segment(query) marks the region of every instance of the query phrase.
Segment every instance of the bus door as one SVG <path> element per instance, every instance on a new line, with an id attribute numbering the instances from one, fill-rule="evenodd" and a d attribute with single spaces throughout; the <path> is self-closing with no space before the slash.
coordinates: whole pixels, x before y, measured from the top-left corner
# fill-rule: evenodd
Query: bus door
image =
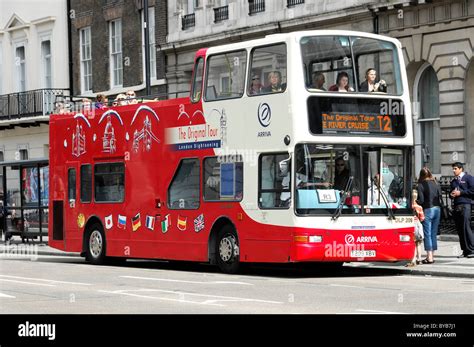
<path id="1" fill-rule="evenodd" d="M 66 164 L 67 180 L 67 190 L 65 195 L 64 208 L 64 230 L 66 234 L 65 240 L 69 240 L 72 235 L 70 234 L 76 235 L 78 231 L 80 224 L 84 225 L 85 221 L 83 216 L 82 221 L 79 212 L 78 214 L 79 202 L 78 188 L 79 163 L 75 162 L 69 162 Z"/>

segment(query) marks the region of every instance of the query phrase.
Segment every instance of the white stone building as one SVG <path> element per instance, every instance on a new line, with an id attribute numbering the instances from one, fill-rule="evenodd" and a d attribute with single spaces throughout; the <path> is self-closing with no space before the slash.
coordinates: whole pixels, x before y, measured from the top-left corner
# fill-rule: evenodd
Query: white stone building
<path id="1" fill-rule="evenodd" d="M 23 159 L 48 158 L 48 124 L 49 114 L 53 111 L 56 95 L 68 94 L 69 84 L 68 56 L 67 4 L 66 0 L 46 0 L 42 1 L 26 0 L 1 0 L 0 5 L 0 160 L 9 161 Z"/>

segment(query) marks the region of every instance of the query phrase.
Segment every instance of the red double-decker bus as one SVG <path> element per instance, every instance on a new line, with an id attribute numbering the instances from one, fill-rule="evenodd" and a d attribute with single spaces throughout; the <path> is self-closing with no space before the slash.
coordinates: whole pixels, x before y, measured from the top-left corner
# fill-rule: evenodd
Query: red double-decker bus
<path id="1" fill-rule="evenodd" d="M 268 36 L 262 39 L 199 50 L 196 55 L 190 95 L 186 98 L 145 102 L 92 111 L 53 115 L 50 119 L 50 198 L 49 245 L 58 249 L 83 253 L 92 264 L 101 263 L 108 258 L 147 258 L 217 263 L 223 272 L 236 273 L 241 262 L 322 262 L 334 264 L 358 261 L 398 261 L 411 259 L 414 252 L 414 231 L 411 204 L 411 159 L 413 136 L 408 86 L 400 43 L 394 39 L 366 33 L 339 31 L 308 31 Z M 370 87 L 365 79 L 369 74 L 377 75 Z"/>

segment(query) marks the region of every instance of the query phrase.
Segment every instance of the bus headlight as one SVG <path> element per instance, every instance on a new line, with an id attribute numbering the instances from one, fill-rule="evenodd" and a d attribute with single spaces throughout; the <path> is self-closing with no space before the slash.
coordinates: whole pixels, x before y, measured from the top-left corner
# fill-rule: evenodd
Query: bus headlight
<path id="1" fill-rule="evenodd" d="M 399 237 L 400 242 L 410 242 L 411 238 L 410 235 L 408 235 L 400 234 Z"/>
<path id="2" fill-rule="evenodd" d="M 314 236 L 309 236 L 309 242 L 312 243 L 321 243 L 322 241 L 322 236 L 318 235 L 312 235 Z"/>

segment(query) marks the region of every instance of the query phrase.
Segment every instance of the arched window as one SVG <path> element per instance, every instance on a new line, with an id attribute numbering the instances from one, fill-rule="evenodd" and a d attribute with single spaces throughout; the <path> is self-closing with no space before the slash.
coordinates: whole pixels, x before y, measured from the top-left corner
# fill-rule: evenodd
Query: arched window
<path id="1" fill-rule="evenodd" d="M 417 143 L 421 144 L 418 150 L 421 151 L 421 166 L 428 166 L 434 174 L 441 173 L 440 119 L 439 110 L 439 85 L 435 71 L 431 66 L 427 66 L 422 72 L 418 82 L 417 94 L 416 96 L 419 103 L 418 114 L 418 122 L 417 126 L 419 127 L 417 132 L 420 136 Z"/>

